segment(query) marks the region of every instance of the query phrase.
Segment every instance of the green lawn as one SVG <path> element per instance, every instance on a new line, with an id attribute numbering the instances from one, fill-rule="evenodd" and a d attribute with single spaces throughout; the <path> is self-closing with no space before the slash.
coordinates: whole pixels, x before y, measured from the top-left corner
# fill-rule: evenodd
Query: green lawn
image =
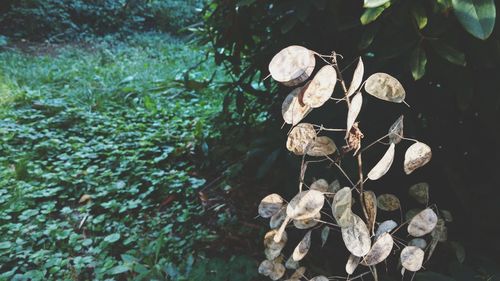
<path id="1" fill-rule="evenodd" d="M 186 73 L 189 68 L 205 58 L 206 51 L 164 35 L 142 33 L 118 42 L 113 38 L 101 39 L 84 44 L 60 46 L 25 46 L 23 52 L 13 47 L 0 53 L 0 280 L 177 280 L 204 280 L 211 265 L 226 267 L 226 262 L 218 260 L 209 261 L 197 259 L 197 247 L 218 238 L 216 233 L 204 225 L 204 212 L 196 191 L 206 183 L 195 167 L 207 152 L 206 139 L 217 137 L 219 133 L 212 125 L 212 120 L 222 109 L 223 96 L 207 84 L 215 69 L 211 58 Z M 231 263 L 244 278 L 254 276 L 255 264 L 242 257 L 233 257 Z M 227 280 L 220 275 L 212 280 Z M 215 81 L 225 78 L 216 74 Z"/>

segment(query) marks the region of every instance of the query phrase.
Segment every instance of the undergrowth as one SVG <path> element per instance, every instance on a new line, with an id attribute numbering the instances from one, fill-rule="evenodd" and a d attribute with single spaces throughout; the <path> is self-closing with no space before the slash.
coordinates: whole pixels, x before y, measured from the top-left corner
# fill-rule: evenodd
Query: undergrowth
<path id="1" fill-rule="evenodd" d="M 208 152 L 207 140 L 217 138 L 220 134 L 213 125 L 213 119 L 222 109 L 223 97 L 209 83 L 211 79 L 219 80 L 224 78 L 214 74 L 215 67 L 208 60 L 190 68 L 206 58 L 204 49 L 191 46 L 165 35 L 144 34 L 131 36 L 121 43 L 107 37 L 85 45 L 25 46 L 23 52 L 8 46 L 0 56 L 0 280 L 208 280 L 228 280 L 231 271 L 236 280 L 248 280 L 254 276 L 255 262 L 242 256 L 234 256 L 224 260 L 204 258 L 203 247 L 218 238 L 215 231 L 206 225 L 206 211 L 198 198 L 198 192 L 206 182 L 196 169 Z"/>

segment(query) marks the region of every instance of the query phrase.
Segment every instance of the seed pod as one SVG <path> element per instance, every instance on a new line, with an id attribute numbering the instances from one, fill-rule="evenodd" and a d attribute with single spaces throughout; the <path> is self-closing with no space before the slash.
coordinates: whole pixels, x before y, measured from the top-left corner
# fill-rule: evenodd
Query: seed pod
<path id="1" fill-rule="evenodd" d="M 293 45 L 283 49 L 274 56 L 269 64 L 269 71 L 273 79 L 287 86 L 294 86 L 299 84 L 308 79 L 313 71 L 315 66 L 315 58 L 313 52 L 302 46 Z"/>

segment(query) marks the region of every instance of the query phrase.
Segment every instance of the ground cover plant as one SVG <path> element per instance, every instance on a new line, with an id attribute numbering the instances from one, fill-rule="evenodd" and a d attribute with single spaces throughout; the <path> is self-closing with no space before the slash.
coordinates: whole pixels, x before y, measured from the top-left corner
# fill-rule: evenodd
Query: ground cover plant
<path id="1" fill-rule="evenodd" d="M 209 61 L 196 65 L 206 57 L 205 51 L 163 34 L 133 35 L 124 41 L 104 38 L 89 45 L 26 45 L 23 51 L 8 48 L 0 54 L 1 69 L 0 78 L 1 99 L 0 144 L 0 280 L 180 280 L 194 274 L 190 280 L 196 280 L 214 268 L 219 270 L 225 261 L 200 259 L 201 252 L 194 252 L 195 246 L 216 239 L 215 233 L 204 224 L 206 212 L 199 202 L 197 192 L 206 182 L 196 169 L 207 149 L 207 139 L 218 137 L 211 121 L 222 109 L 222 97 L 207 88 L 209 79 L 214 79 L 214 67 Z M 245 269 L 255 266 L 247 258 L 235 257 L 232 264 L 244 275 Z M 225 277 L 220 271 L 214 280 Z"/>

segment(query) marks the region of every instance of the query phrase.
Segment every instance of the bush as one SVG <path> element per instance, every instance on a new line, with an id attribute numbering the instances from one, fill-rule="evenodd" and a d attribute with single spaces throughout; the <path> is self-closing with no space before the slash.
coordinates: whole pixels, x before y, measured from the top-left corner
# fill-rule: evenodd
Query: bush
<path id="1" fill-rule="evenodd" d="M 203 5 L 203 0 L 180 1 L 176 0 L 137 1 L 113 0 L 98 1 L 86 0 L 24 0 L 20 1 L 8 1 L 0 4 L 0 33 L 10 36 L 35 40 L 46 40 L 78 38 L 87 34 L 103 35 L 109 33 L 139 30 L 159 30 L 177 33 L 182 28 L 196 21 L 198 16 L 198 11 Z"/>

